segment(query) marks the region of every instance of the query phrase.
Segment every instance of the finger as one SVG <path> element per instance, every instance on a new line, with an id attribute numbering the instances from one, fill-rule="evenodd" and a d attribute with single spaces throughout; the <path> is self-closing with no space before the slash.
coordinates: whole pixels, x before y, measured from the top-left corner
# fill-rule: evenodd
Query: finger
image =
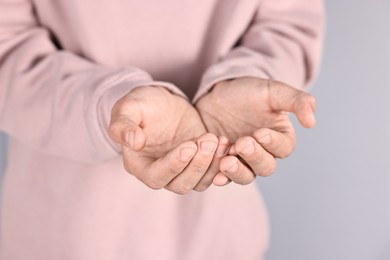
<path id="1" fill-rule="evenodd" d="M 276 167 L 276 161 L 273 155 L 268 152 L 252 137 L 246 136 L 248 137 L 243 137 L 238 139 L 236 143 L 236 150 L 238 154 L 248 165 L 253 171 L 256 175 L 263 176 L 269 176 L 275 171 Z"/>
<path id="2" fill-rule="evenodd" d="M 166 189 L 174 192 L 180 194 L 185 194 L 192 190 L 198 183 L 204 175 L 208 170 L 213 159 L 218 143 L 218 139 L 214 134 L 207 133 L 198 138 L 197 142 L 198 150 L 194 157 L 193 157 L 191 161 L 181 174 L 174 178 L 166 187 Z"/>
<path id="3" fill-rule="evenodd" d="M 220 172 L 214 177 L 213 182 L 213 184 L 217 186 L 224 186 L 230 183 L 232 181 L 227 177 L 226 176 L 226 175 L 221 172 Z"/>
<path id="4" fill-rule="evenodd" d="M 230 143 L 228 138 L 223 136 L 219 136 L 221 137 L 218 137 L 218 146 L 216 150 L 215 154 L 210 166 L 205 174 L 194 188 L 195 191 L 203 191 L 207 189 L 213 182 L 214 177 L 220 172 L 219 167 L 220 161 L 227 153 Z"/>
<path id="5" fill-rule="evenodd" d="M 281 132 L 276 131 L 266 128 L 261 129 L 257 130 L 253 133 L 253 136 L 258 143 L 267 151 L 275 157 L 278 158 L 284 158 L 288 157 L 292 153 L 295 148 L 296 144 L 296 137 L 295 132 L 293 127 L 285 131 Z"/>
<path id="6" fill-rule="evenodd" d="M 314 97 L 304 92 L 278 81 L 268 80 L 268 88 L 270 101 L 270 105 L 273 110 L 282 111 L 286 111 L 294 113 L 297 117 L 300 123 L 305 127 L 310 128 L 315 126 L 316 120 L 314 114 L 316 107 L 316 101 Z"/>
<path id="7" fill-rule="evenodd" d="M 110 136 L 114 141 L 135 151 L 139 151 L 143 149 L 146 143 L 146 136 L 142 128 L 127 116 L 123 115 L 112 119 L 110 124 L 109 131 Z"/>
<path id="8" fill-rule="evenodd" d="M 125 146 L 130 148 L 135 151 L 138 151 L 143 149 L 146 143 L 146 136 L 143 130 L 139 125 L 141 122 L 141 114 L 138 103 L 134 101 L 127 99 L 125 105 L 123 101 L 119 101 L 114 107 L 112 111 L 111 119 L 109 129 L 109 134 L 112 140 Z"/>
<path id="9" fill-rule="evenodd" d="M 160 189 L 166 186 L 187 167 L 190 162 L 197 152 L 197 147 L 195 143 L 191 141 L 186 142 L 181 144 L 168 153 L 163 157 L 155 161 L 149 157 L 137 156 L 138 153 L 130 150 L 124 153 L 124 161 L 126 170 L 134 175 L 149 187 L 153 189 Z"/>
<path id="10" fill-rule="evenodd" d="M 235 144 L 232 144 L 229 149 L 228 154 L 231 155 L 237 155 L 236 148 L 235 149 Z"/>
<path id="11" fill-rule="evenodd" d="M 223 174 L 232 181 L 238 184 L 245 185 L 249 184 L 255 180 L 255 175 L 252 171 L 252 170 L 247 167 L 234 156 L 225 156 L 221 161 L 220 165 L 220 169 Z"/>

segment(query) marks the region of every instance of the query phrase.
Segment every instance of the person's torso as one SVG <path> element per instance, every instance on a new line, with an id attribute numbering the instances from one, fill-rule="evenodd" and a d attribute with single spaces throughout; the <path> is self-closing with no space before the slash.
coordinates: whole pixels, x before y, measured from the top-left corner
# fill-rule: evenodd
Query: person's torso
<path id="1" fill-rule="evenodd" d="M 257 11 L 259 0 L 167 0 L 163 1 L 149 0 L 138 1 L 132 0 L 85 0 L 81 1 L 71 0 L 35 0 L 34 5 L 37 16 L 41 25 L 48 28 L 60 48 L 77 54 L 92 61 L 105 66 L 114 67 L 134 66 L 149 72 L 155 80 L 172 82 L 191 96 L 195 91 L 198 85 L 202 74 L 206 68 L 228 52 L 240 39 Z"/>

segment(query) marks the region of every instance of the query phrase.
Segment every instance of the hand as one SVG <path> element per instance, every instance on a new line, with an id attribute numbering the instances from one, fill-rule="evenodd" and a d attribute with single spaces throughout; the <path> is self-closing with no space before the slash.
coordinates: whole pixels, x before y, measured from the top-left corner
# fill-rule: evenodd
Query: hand
<path id="1" fill-rule="evenodd" d="M 195 108 L 183 98 L 171 93 L 163 87 L 155 86 L 143 86 L 135 89 L 118 101 L 113 108 L 109 132 L 112 139 L 122 145 L 124 166 L 127 171 L 132 174 L 152 189 L 158 189 L 165 188 L 179 194 L 184 194 L 193 189 L 200 191 L 206 189 L 211 183 L 218 170 L 220 158 L 213 161 L 215 151 L 220 154 L 227 151 L 227 140 L 219 139 L 214 135 L 208 134 Z"/>
<path id="2" fill-rule="evenodd" d="M 217 135 L 224 135 L 228 137 L 231 143 L 235 143 L 231 148 L 229 154 L 221 160 L 220 167 L 221 172 L 214 178 L 214 185 L 224 185 L 229 179 L 240 184 L 247 184 L 253 181 L 256 175 L 267 176 L 273 173 L 276 167 L 276 158 L 284 158 L 290 155 L 295 147 L 296 143 L 295 131 L 292 123 L 288 116 L 287 112 L 292 112 L 297 116 L 300 123 L 307 128 L 314 127 L 315 123 L 314 111 L 315 107 L 315 100 L 313 96 L 280 82 L 249 77 L 244 77 L 218 83 L 211 92 L 200 99 L 196 105 L 200 115 L 208 131 Z M 232 155 L 239 155 L 241 162 L 237 157 Z"/>

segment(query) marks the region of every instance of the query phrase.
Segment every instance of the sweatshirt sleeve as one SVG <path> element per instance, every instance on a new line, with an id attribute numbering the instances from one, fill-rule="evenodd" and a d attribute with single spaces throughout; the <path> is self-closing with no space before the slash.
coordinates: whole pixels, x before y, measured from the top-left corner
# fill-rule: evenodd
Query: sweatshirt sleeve
<path id="1" fill-rule="evenodd" d="M 261 0 L 254 18 L 236 46 L 216 63 L 209 67 L 203 75 L 199 89 L 194 98 L 194 103 L 211 89 L 217 82 L 234 78 L 248 76 L 282 81 L 300 89 L 305 89 L 312 83 L 319 69 L 323 41 L 324 27 L 324 9 L 322 0 Z"/>
<path id="2" fill-rule="evenodd" d="M 179 89 L 169 83 L 159 82 L 154 82 L 149 74 L 137 68 L 132 67 L 116 69 L 100 66 L 72 53 L 58 49 L 54 43 L 48 30 L 37 23 L 32 4 L 29 0 L 0 0 L 0 128 L 13 138 L 41 152 L 85 163 L 96 163 L 116 157 L 120 152 L 120 147 L 109 139 L 108 130 L 111 110 L 116 101 L 135 87 L 146 85 L 162 85 L 178 95 L 184 95 Z"/>

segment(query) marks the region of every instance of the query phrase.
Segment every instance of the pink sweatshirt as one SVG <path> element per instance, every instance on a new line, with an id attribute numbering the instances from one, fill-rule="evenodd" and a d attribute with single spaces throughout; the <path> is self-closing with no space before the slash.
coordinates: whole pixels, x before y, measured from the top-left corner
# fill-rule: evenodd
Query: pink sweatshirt
<path id="1" fill-rule="evenodd" d="M 4 182 L 1 210 L 0 260 L 90 260 L 209 259 L 261 259 L 268 242 L 267 214 L 255 184 L 242 187 L 234 184 L 221 188 L 212 187 L 205 192 L 179 196 L 164 190 L 151 190 L 123 170 L 119 146 L 110 140 L 107 130 L 112 106 L 117 100 L 136 86 L 160 83 L 177 94 L 186 95 L 195 102 L 218 81 L 243 76 L 251 76 L 277 79 L 301 88 L 305 87 L 317 73 L 320 56 L 323 22 L 323 8 L 321 0 L 105 0 L 0 0 L 0 128 L 10 136 L 9 162 Z"/>

